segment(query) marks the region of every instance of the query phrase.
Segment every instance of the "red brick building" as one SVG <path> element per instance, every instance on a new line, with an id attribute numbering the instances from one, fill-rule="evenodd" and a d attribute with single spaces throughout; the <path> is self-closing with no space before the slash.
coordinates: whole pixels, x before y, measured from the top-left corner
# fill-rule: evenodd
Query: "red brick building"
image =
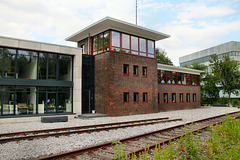
<path id="1" fill-rule="evenodd" d="M 92 65 L 94 69 L 89 70 L 89 65 L 83 66 L 83 78 L 82 85 L 84 91 L 82 95 L 82 109 L 83 113 L 91 113 L 92 109 L 97 112 L 114 116 L 150 113 L 168 110 L 200 107 L 200 83 L 199 76 L 201 71 L 159 64 L 157 62 L 155 52 L 155 42 L 170 37 L 169 35 L 115 19 L 106 17 L 71 36 L 65 40 L 78 42 L 78 47 L 82 48 L 83 53 L 93 57 Z M 87 76 L 90 72 L 93 73 L 94 81 L 93 83 L 88 82 L 92 79 Z M 85 59 L 83 54 L 83 64 Z"/>

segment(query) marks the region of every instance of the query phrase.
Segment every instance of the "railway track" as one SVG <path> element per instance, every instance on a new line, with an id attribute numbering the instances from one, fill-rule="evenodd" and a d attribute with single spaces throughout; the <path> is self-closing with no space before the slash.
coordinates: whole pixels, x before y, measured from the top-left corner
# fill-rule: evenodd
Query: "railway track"
<path id="1" fill-rule="evenodd" d="M 51 129 L 40 130 L 28 131 L 19 132 L 7 133 L 0 134 L 0 143 L 5 143 L 14 141 L 25 140 L 29 140 L 37 138 L 43 138 L 53 136 L 58 136 L 74 134 L 79 133 L 77 134 L 83 133 L 96 132 L 104 130 L 104 131 L 114 129 L 116 129 L 144 125 L 148 125 L 158 123 L 164 123 L 174 121 L 180 121 L 183 119 L 169 119 L 168 117 L 164 117 L 162 118 L 148 119 L 133 121 L 129 121 L 113 123 L 101 124 L 95 125 L 79 126 L 63 128 Z"/>
<path id="2" fill-rule="evenodd" d="M 204 119 L 191 122 L 159 130 L 127 138 L 126 138 L 120 140 L 123 145 L 122 148 L 130 155 L 134 153 L 137 155 L 145 150 L 146 144 L 150 150 L 155 148 L 157 144 L 161 144 L 160 145 L 168 143 L 169 141 L 173 141 L 185 135 L 189 132 L 200 132 L 206 129 L 207 127 L 215 125 L 223 121 L 225 115 L 221 115 Z M 114 159 L 114 155 L 115 151 L 112 142 L 108 142 L 103 144 L 93 146 L 73 151 L 58 154 L 46 157 L 39 158 L 39 160 L 52 160 L 59 159 L 76 160 L 76 159 L 80 160 L 91 159 L 103 159 L 105 160 Z M 239 118 L 240 116 L 240 111 L 227 114 Z"/>

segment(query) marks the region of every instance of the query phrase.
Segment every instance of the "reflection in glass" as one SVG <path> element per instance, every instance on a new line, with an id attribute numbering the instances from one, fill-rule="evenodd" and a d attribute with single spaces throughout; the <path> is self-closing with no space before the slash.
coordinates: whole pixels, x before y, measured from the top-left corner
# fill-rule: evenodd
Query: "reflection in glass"
<path id="1" fill-rule="evenodd" d="M 39 74 L 38 72 L 39 76 L 39 79 L 46 79 L 46 73 L 47 59 L 47 54 L 45 53 L 39 53 L 39 65 L 38 70 Z"/>
<path id="2" fill-rule="evenodd" d="M 17 62 L 17 72 L 18 76 L 16 76 L 16 78 L 27 79 L 37 79 L 37 59 L 38 57 L 37 52 L 29 51 L 20 50 L 18 51 Z"/>
<path id="3" fill-rule="evenodd" d="M 112 31 L 112 46 L 119 47 L 120 47 L 120 33 L 118 32 Z"/>
<path id="4" fill-rule="evenodd" d="M 72 93 L 70 88 L 59 88 L 58 99 L 58 107 L 57 112 L 72 112 L 72 97 L 71 94 L 72 96 L 71 92 Z"/>
<path id="5" fill-rule="evenodd" d="M 4 49 L 5 56 L 4 59 L 4 77 L 15 77 L 15 64 L 16 50 L 12 49 Z M 18 75 L 19 74 L 16 74 L 16 78 Z"/>
<path id="6" fill-rule="evenodd" d="M 126 34 L 122 34 L 122 48 L 129 49 L 130 49 L 130 36 Z"/>
<path id="7" fill-rule="evenodd" d="M 154 42 L 149 40 L 148 41 L 148 53 L 154 54 Z"/>
<path id="8" fill-rule="evenodd" d="M 137 51 L 138 51 L 138 37 L 132 36 L 131 37 L 131 49 Z"/>
<path id="9" fill-rule="evenodd" d="M 97 36 L 94 36 L 93 41 L 93 49 L 94 51 L 97 50 Z"/>
<path id="10" fill-rule="evenodd" d="M 141 38 L 139 39 L 140 41 L 140 51 L 142 52 L 146 52 L 146 39 Z"/>
<path id="11" fill-rule="evenodd" d="M 36 114 L 36 87 L 27 87 L 23 86 L 25 87 L 16 87 L 16 112 L 17 110 L 16 114 Z"/>
<path id="12" fill-rule="evenodd" d="M 72 58 L 71 56 L 59 55 L 59 74 L 58 79 L 60 80 L 67 81 L 71 81 L 72 79 Z"/>
<path id="13" fill-rule="evenodd" d="M 0 78 L 2 78 L 3 62 L 3 50 L 4 49 L 0 48 Z"/>
<path id="14" fill-rule="evenodd" d="M 14 96 L 15 98 L 14 92 L 3 92 L 3 115 L 10 114 L 14 114 L 14 106 L 15 108 L 14 104 L 15 106 L 14 100 Z"/>
<path id="15" fill-rule="evenodd" d="M 104 48 L 103 47 L 103 34 L 99 34 L 98 37 L 98 49 Z"/>
<path id="16" fill-rule="evenodd" d="M 57 55 L 55 54 L 48 54 L 48 58 L 49 56 L 48 61 L 48 79 L 56 79 L 56 72 L 57 68 L 56 70 L 57 64 Z"/>
<path id="17" fill-rule="evenodd" d="M 110 46 L 109 45 L 109 32 L 105 32 L 104 35 L 104 47 Z"/>

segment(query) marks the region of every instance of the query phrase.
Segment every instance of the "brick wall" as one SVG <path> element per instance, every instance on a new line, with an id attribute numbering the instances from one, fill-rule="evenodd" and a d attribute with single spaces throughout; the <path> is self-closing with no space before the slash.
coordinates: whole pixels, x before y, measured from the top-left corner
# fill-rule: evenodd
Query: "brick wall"
<path id="1" fill-rule="evenodd" d="M 154 59 L 132 55 L 120 53 L 111 52 L 107 52 L 102 54 L 95 56 L 95 108 L 96 112 L 101 113 L 108 114 L 113 116 L 126 115 L 138 114 L 158 112 L 157 97 L 158 90 L 157 75 L 157 66 L 156 59 Z M 129 64 L 129 75 L 127 76 L 123 75 L 123 64 Z M 129 92 L 129 103 L 123 103 L 123 92 Z M 134 104 L 133 96 L 134 92 L 139 92 L 139 102 Z M 137 65 L 139 70 L 137 77 L 133 75 L 133 65 Z M 142 66 L 147 67 L 147 77 L 142 77 Z M 143 92 L 148 92 L 148 102 L 143 102 Z"/>
<path id="2" fill-rule="evenodd" d="M 160 97 L 160 102 L 158 105 L 159 111 L 175 110 L 184 109 L 197 108 L 201 107 L 201 99 L 200 90 L 200 86 L 192 86 L 174 85 L 162 84 L 158 84 L 158 88 Z M 163 93 L 168 93 L 168 102 L 167 104 L 163 102 Z M 176 103 L 172 103 L 172 93 L 176 93 Z M 179 93 L 183 93 L 183 103 L 180 103 Z M 186 102 L 186 94 L 189 93 L 190 93 L 190 102 Z M 196 93 L 196 102 L 193 102 L 193 93 Z"/>

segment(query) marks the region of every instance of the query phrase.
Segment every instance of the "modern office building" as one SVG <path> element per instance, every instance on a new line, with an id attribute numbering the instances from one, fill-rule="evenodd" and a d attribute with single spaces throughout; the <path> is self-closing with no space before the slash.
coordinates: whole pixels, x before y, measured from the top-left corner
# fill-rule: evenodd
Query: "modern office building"
<path id="1" fill-rule="evenodd" d="M 235 41 L 231 41 L 217 46 L 216 46 L 206 49 L 190 54 L 183 56 L 179 58 L 180 67 L 183 67 L 185 64 L 190 65 L 194 62 L 198 62 L 205 65 L 209 66 L 209 61 L 212 58 L 209 56 L 213 55 L 217 55 L 219 60 L 223 58 L 223 56 L 228 55 L 235 60 L 239 61 L 240 63 L 240 42 Z M 231 98 L 240 98 L 240 96 L 239 95 L 231 94 Z M 220 97 L 226 97 L 229 95 L 224 95 L 222 91 L 220 93 Z M 208 72 L 211 72 L 210 66 L 209 68 L 208 66 Z"/>
<path id="2" fill-rule="evenodd" d="M 209 60 L 212 58 L 209 56 L 213 55 L 217 55 L 219 59 L 222 59 L 224 55 L 228 55 L 238 61 L 240 61 L 240 42 L 232 41 L 225 43 L 220 45 L 209 48 L 193 53 L 183 56 L 179 58 L 180 67 L 184 66 L 185 64 L 190 65 L 194 62 L 198 62 L 206 65 L 209 66 Z"/>
<path id="3" fill-rule="evenodd" d="M 0 101 L 1 111 L 0 118 L 13 117 L 25 117 L 30 118 L 51 115 L 67 115 L 71 116 L 94 112 L 98 113 L 107 114 L 113 116 L 127 115 L 149 113 L 175 109 L 195 108 L 200 107 L 200 83 L 199 76 L 202 71 L 159 64 L 157 64 L 155 52 L 155 41 L 161 40 L 169 37 L 169 35 L 129 23 L 108 17 L 107 17 L 76 33 L 66 39 L 68 41 L 76 42 L 78 47 L 76 48 L 50 44 L 10 38 L 0 37 Z"/>

